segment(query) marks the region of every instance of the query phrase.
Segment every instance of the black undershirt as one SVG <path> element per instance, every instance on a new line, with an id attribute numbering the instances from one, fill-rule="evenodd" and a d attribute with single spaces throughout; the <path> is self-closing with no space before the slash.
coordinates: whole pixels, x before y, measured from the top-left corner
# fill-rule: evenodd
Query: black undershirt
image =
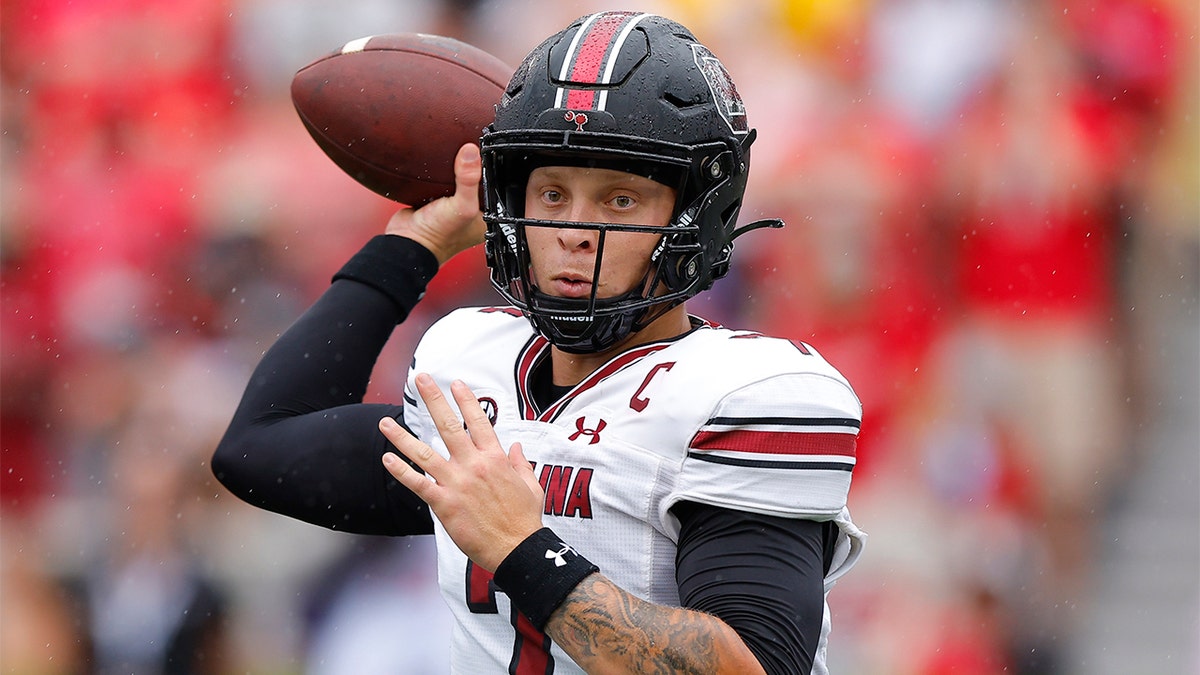
<path id="1" fill-rule="evenodd" d="M 375 535 L 432 534 L 432 516 L 424 503 L 390 476 L 379 459 L 391 448 L 376 426 L 385 414 L 402 422 L 402 406 L 362 403 L 375 361 L 395 326 L 405 318 L 436 271 L 436 262 L 429 252 L 405 238 L 377 236 L 339 272 L 330 288 L 279 339 L 256 366 L 234 416 L 212 459 L 213 474 L 230 491 L 250 504 L 329 529 Z M 810 673 L 821 628 L 824 602 L 823 584 L 837 530 L 832 523 L 774 517 L 685 502 L 671 510 L 681 523 L 676 562 L 681 605 L 717 616 L 737 631 L 768 673 Z M 540 394 L 555 401 L 560 395 L 546 376 Z"/>

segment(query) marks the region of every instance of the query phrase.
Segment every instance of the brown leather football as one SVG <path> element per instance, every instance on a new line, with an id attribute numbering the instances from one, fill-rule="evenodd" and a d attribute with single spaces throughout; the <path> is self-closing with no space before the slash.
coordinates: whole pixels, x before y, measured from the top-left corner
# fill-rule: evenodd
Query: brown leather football
<path id="1" fill-rule="evenodd" d="M 454 192 L 453 161 L 457 151 L 466 142 L 478 142 L 484 127 L 493 121 L 495 107 L 514 70 L 487 52 L 452 38 L 418 33 L 397 33 L 360 38 L 300 69 L 292 80 L 291 97 L 300 118 L 320 148 L 343 170 L 362 185 L 387 198 L 414 207 Z"/>

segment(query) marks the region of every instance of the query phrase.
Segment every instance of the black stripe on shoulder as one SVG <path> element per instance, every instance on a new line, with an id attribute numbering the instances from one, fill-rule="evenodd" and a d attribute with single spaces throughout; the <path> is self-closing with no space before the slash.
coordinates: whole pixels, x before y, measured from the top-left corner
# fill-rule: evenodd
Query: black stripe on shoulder
<path id="1" fill-rule="evenodd" d="M 799 470 L 828 470 L 852 472 L 854 467 L 852 463 L 812 461 L 800 461 L 794 462 L 767 460 L 758 460 L 726 457 L 694 452 L 689 452 L 688 457 L 693 459 L 713 463 L 733 466 L 757 468 Z"/>
<path id="2" fill-rule="evenodd" d="M 721 425 L 738 426 L 760 424 L 795 426 L 843 426 L 857 429 L 861 427 L 861 421 L 854 418 L 825 418 L 803 417 L 713 417 L 708 420 L 706 424 L 715 425 Z"/>

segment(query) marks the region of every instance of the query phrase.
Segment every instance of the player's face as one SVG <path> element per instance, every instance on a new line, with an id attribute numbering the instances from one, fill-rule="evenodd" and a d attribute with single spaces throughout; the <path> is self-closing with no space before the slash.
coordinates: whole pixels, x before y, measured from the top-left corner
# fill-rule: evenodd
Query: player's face
<path id="1" fill-rule="evenodd" d="M 531 173 L 526 190 L 526 218 L 564 221 L 666 226 L 673 212 L 676 196 L 674 189 L 645 177 L 614 170 L 577 167 L 540 167 Z M 591 293 L 599 235 L 596 230 L 526 227 L 526 235 L 530 251 L 532 281 L 545 295 L 586 299 Z M 626 293 L 644 281 L 649 266 L 651 253 L 660 238 L 654 234 L 609 231 L 606 236 L 596 298 L 607 298 Z"/>

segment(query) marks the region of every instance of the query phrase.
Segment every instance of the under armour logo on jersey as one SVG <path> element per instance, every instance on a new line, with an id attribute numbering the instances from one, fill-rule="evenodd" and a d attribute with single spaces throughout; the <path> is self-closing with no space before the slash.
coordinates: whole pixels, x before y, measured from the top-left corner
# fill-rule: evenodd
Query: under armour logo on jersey
<path id="1" fill-rule="evenodd" d="M 562 543 L 562 548 L 557 551 L 548 549 L 545 553 L 545 559 L 553 559 L 556 567 L 566 566 L 566 561 L 564 557 L 568 552 L 575 553 L 575 551 L 568 545 Z"/>
<path id="2" fill-rule="evenodd" d="M 576 131 L 583 131 L 583 127 L 588 121 L 588 117 L 584 112 L 567 111 L 564 116 L 564 120 L 574 122 L 576 125 Z"/>
<path id="3" fill-rule="evenodd" d="M 586 416 L 580 416 L 575 422 L 577 430 L 569 436 L 569 440 L 574 441 L 578 440 L 582 436 L 590 436 L 589 445 L 595 444 L 600 441 L 600 432 L 605 428 L 607 424 L 605 420 L 599 419 L 597 425 L 593 428 L 588 428 L 585 426 L 586 422 Z"/>

